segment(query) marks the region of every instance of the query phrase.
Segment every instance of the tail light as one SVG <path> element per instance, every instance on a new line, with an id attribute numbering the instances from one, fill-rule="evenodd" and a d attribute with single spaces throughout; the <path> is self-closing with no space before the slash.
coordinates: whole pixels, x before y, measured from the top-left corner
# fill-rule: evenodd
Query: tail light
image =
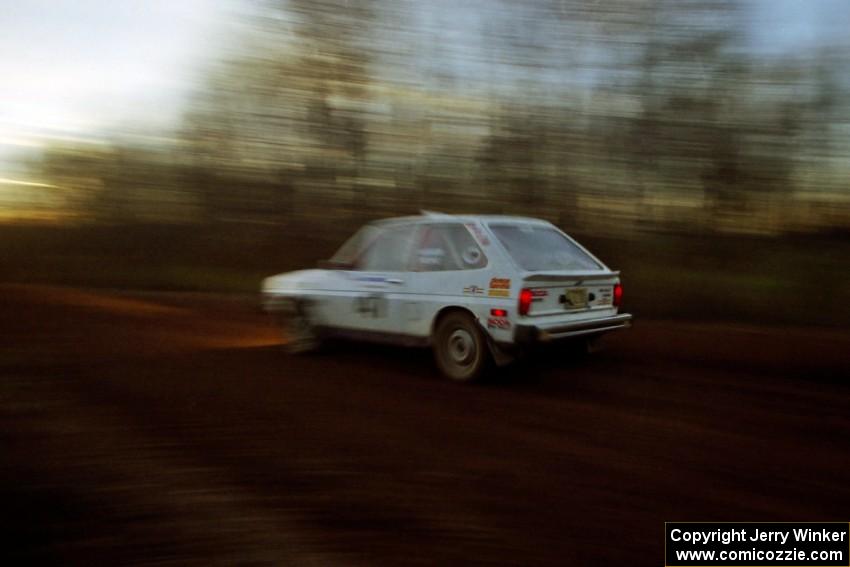
<path id="1" fill-rule="evenodd" d="M 613 305 L 618 308 L 621 304 L 623 295 L 623 289 L 622 284 L 618 283 L 614 285 L 613 294 Z"/>
<path id="2" fill-rule="evenodd" d="M 520 292 L 519 297 L 518 313 L 521 315 L 527 315 L 530 309 L 531 304 L 533 299 L 533 294 L 531 290 L 527 288 L 523 288 Z"/>

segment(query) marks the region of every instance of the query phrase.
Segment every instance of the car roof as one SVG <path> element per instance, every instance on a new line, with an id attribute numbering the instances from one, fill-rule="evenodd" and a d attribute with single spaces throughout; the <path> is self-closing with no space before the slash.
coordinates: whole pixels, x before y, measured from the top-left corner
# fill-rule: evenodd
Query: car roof
<path id="1" fill-rule="evenodd" d="M 501 222 L 515 224 L 552 224 L 547 221 L 530 217 L 507 215 L 493 215 L 489 214 L 481 215 L 466 214 L 460 215 L 447 214 L 428 211 L 422 211 L 422 214 L 417 215 L 389 218 L 373 221 L 374 224 L 397 224 L 420 223 L 443 222 L 472 223 L 470 222 L 483 222 L 488 224 L 494 222 Z"/>

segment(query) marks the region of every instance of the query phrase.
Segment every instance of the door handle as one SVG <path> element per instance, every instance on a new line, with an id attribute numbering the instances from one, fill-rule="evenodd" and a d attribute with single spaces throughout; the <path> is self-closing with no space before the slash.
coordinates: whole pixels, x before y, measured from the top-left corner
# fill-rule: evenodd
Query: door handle
<path id="1" fill-rule="evenodd" d="M 398 284 L 402 284 L 405 282 L 401 279 L 397 278 L 387 278 L 385 281 L 388 283 L 395 284 L 400 285 Z"/>

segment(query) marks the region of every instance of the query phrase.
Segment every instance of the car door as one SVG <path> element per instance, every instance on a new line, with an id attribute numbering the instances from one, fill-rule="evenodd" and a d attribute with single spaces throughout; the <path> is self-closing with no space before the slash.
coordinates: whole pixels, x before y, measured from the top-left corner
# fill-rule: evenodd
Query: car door
<path id="1" fill-rule="evenodd" d="M 337 314 L 337 319 L 344 327 L 358 331 L 395 334 L 403 331 L 403 301 L 408 292 L 407 269 L 415 224 L 389 226 L 381 229 L 379 233 L 360 254 L 356 262 L 356 269 L 345 272 L 351 290 L 340 307 L 345 311 Z"/>
<path id="2" fill-rule="evenodd" d="M 489 279 L 488 258 L 464 225 L 460 223 L 427 223 L 422 225 L 415 239 L 412 254 L 411 270 L 407 289 L 408 293 L 403 310 L 406 333 L 416 336 L 429 336 L 431 329 L 431 324 L 436 313 L 447 305 L 463 305 L 472 308 L 486 299 L 486 289 Z"/>

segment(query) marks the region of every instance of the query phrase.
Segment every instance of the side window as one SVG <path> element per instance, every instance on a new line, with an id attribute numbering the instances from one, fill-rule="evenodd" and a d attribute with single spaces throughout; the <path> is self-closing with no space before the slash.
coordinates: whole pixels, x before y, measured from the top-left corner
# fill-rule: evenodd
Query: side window
<path id="1" fill-rule="evenodd" d="M 417 245 L 413 265 L 413 271 L 448 271 L 453 270 L 476 269 L 486 266 L 487 260 L 483 252 L 474 240 L 465 227 L 459 224 L 448 224 L 444 225 L 423 225 Z"/>
<path id="2" fill-rule="evenodd" d="M 485 255 L 473 238 L 466 227 L 459 224 L 448 227 L 449 237 L 456 253 L 460 258 L 462 269 L 477 269 L 485 267 L 488 263 Z"/>
<path id="3" fill-rule="evenodd" d="M 393 227 L 383 230 L 360 256 L 357 262 L 357 269 L 365 271 L 402 271 L 407 270 L 408 262 L 408 254 L 412 235 L 414 231 L 415 226 Z"/>

